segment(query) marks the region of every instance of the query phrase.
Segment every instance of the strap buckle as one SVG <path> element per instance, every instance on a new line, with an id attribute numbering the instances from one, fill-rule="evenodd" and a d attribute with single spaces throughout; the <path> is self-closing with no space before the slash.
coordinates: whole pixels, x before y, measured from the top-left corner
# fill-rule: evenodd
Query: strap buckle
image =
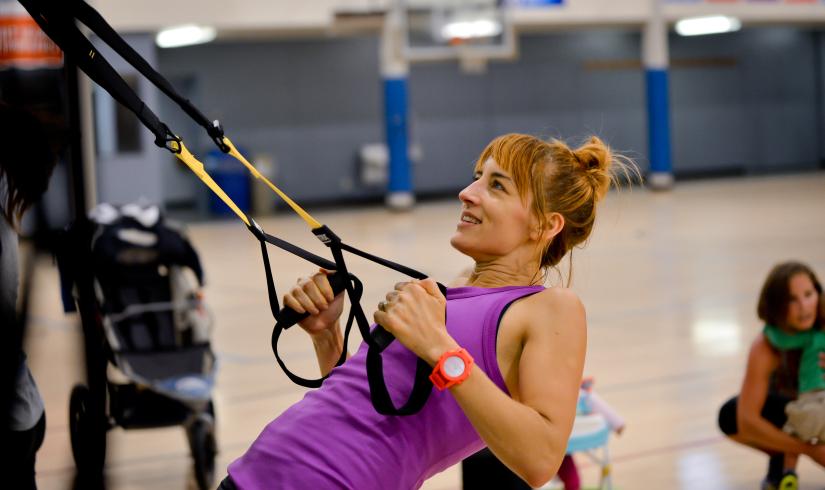
<path id="1" fill-rule="evenodd" d="M 227 154 L 230 153 L 231 149 L 224 141 L 224 130 L 219 120 L 215 119 L 212 124 L 207 130 L 208 133 L 213 140 L 216 145 L 222 152 Z"/>
<path id="2" fill-rule="evenodd" d="M 325 225 L 321 226 L 321 227 L 313 229 L 312 232 L 321 242 L 328 246 L 332 246 L 334 244 L 341 244 L 341 239 L 330 229 Z"/>
<path id="3" fill-rule="evenodd" d="M 251 217 L 249 218 L 250 224 L 249 222 L 248 228 L 253 235 L 260 241 L 265 241 L 265 235 L 263 230 L 261 226 L 255 221 Z"/>
<path id="4" fill-rule="evenodd" d="M 160 147 L 165 148 L 175 154 L 180 154 L 182 150 L 182 138 L 174 134 L 165 123 L 160 123 L 164 135 L 156 135 L 155 144 Z"/>

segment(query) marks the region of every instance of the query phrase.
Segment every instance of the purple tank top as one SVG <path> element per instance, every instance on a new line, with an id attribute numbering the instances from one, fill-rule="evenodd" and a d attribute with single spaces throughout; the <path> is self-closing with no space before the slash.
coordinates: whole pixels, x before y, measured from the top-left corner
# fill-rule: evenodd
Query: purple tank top
<path id="1" fill-rule="evenodd" d="M 433 390 L 424 408 L 415 415 L 400 417 L 383 416 L 377 413 L 371 404 L 366 372 L 366 344 L 362 343 L 357 352 L 341 366 L 336 368 L 320 389 L 312 391 L 266 426 L 245 454 L 230 465 L 227 471 L 240 490 L 367 489 L 410 489 L 420 487 L 425 480 L 486 446 L 449 392 Z M 447 294 L 447 328 L 452 337 L 471 354 L 475 362 L 500 389 L 508 393 L 496 359 L 496 337 L 499 320 L 505 308 L 514 301 L 542 290 L 540 286 L 526 287 L 481 288 L 473 287 L 449 288 Z M 394 342 L 382 353 L 386 385 L 397 407 L 409 396 L 416 364 L 416 356 L 399 342 Z"/>

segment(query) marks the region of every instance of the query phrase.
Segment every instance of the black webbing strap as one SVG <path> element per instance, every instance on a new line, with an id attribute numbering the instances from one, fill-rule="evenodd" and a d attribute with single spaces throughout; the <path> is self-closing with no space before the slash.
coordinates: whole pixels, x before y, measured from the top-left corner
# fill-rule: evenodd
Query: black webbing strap
<path id="1" fill-rule="evenodd" d="M 344 250 L 381 265 L 406 275 L 415 279 L 425 279 L 429 277 L 427 275 L 418 271 L 402 265 L 357 249 L 345 243 L 340 243 L 341 248 Z"/>
<path id="2" fill-rule="evenodd" d="M 354 314 L 364 340 L 368 344 L 367 361 L 367 371 L 372 403 L 375 409 L 380 413 L 386 415 L 413 415 L 422 409 L 432 390 L 432 385 L 429 379 L 431 369 L 427 363 L 419 357 L 417 361 L 413 387 L 407 400 L 400 408 L 396 408 L 388 391 L 383 374 L 383 360 L 380 354 L 393 339 L 392 335 L 378 324 L 372 332 L 369 331 L 369 323 L 359 302 L 351 301 L 351 310 Z M 343 245 L 339 237 L 332 232 L 328 227 L 324 226 L 313 231 L 330 249 L 336 264 L 336 270 L 345 274 L 347 269 L 343 256 Z M 422 278 L 426 277 L 421 273 L 387 260 L 380 258 L 382 264 L 395 270 L 403 269 L 404 273 Z M 352 285 L 347 281 L 347 290 L 351 297 L 355 292 Z M 446 288 L 439 284 L 439 288 L 446 294 Z M 357 250 L 351 247 L 346 247 L 350 250 Z"/>
<path id="3" fill-rule="evenodd" d="M 155 136 L 155 142 L 157 146 L 173 150 L 169 143 L 177 139 L 169 129 L 143 102 L 97 50 L 75 24 L 75 9 L 80 2 L 76 0 L 20 0 L 20 2 L 42 29 L 84 73 L 110 94 L 114 99 L 134 113 L 138 118 Z"/>
<path id="4" fill-rule="evenodd" d="M 229 152 L 230 148 L 224 141 L 223 129 L 217 121 L 211 122 L 189 101 L 183 97 L 112 29 L 98 12 L 82 0 L 19 0 L 39 25 L 77 66 L 116 100 L 135 114 L 138 118 L 155 136 L 155 145 L 181 155 L 182 141 L 144 103 L 77 27 L 75 19 L 80 20 L 117 53 L 181 107 L 191 118 L 205 129 L 222 151 Z M 280 310 L 265 242 L 269 243 L 325 268 L 337 271 L 329 276 L 335 295 L 345 290 L 352 304 L 344 336 L 344 349 L 336 365 L 343 363 L 346 358 L 346 345 L 353 321 L 357 322 L 364 341 L 368 343 L 367 372 L 373 405 L 379 413 L 390 415 L 406 415 L 418 412 L 426 401 L 432 388 L 428 378 L 429 366 L 419 358 L 414 385 L 409 400 L 399 409 L 395 409 L 384 381 L 381 353 L 394 338 L 379 325 L 372 331 L 360 304 L 363 288 L 361 282 L 348 272 L 342 251 L 345 250 L 417 279 L 428 277 L 417 271 L 346 245 L 325 226 L 312 230 L 329 248 L 335 260 L 331 262 L 292 244 L 266 233 L 250 218 L 236 209 L 260 243 L 265 269 L 271 311 L 276 321 L 272 336 L 273 351 L 279 364 L 290 379 L 300 385 L 311 387 L 319 387 L 324 378 L 309 380 L 296 376 L 287 369 L 278 352 L 277 345 L 280 334 L 305 316 L 288 309 Z M 439 285 L 443 293 L 445 288 Z"/>
<path id="5" fill-rule="evenodd" d="M 328 375 L 315 379 L 307 379 L 299 376 L 290 371 L 280 356 L 278 348 L 278 341 L 283 331 L 289 328 L 306 316 L 302 316 L 293 310 L 287 308 L 279 311 L 279 302 L 266 244 L 271 244 L 326 269 L 335 269 L 334 263 L 274 236 L 268 234 L 252 219 L 248 230 L 259 240 L 264 267 L 271 313 L 276 321 L 271 337 L 271 348 L 279 365 L 290 380 L 301 386 L 312 388 L 319 388 Z M 341 365 L 346 360 L 348 339 L 353 319 L 351 312 L 344 333 L 343 349 L 335 366 Z M 330 283 L 340 291 L 344 288 L 343 283 L 346 276 L 335 273 L 329 276 Z M 358 299 L 363 289 L 361 283 L 355 276 L 349 276 L 357 285 Z"/>
<path id="6" fill-rule="evenodd" d="M 327 277 L 335 295 L 345 291 L 350 301 L 350 310 L 344 333 L 343 350 L 335 366 L 340 366 L 346 360 L 348 339 L 354 320 L 368 348 L 366 364 L 372 404 L 378 412 L 387 415 L 411 415 L 421 410 L 432 391 L 432 385 L 429 380 L 430 366 L 418 357 L 413 387 L 408 399 L 400 408 L 396 408 L 389 393 L 383 374 L 383 361 L 381 353 L 394 338 L 379 325 L 370 332 L 370 324 L 360 304 L 363 288 L 360 280 L 348 272 L 342 251 L 344 247 L 340 239 L 326 226 L 314 231 L 330 249 L 335 261 L 334 263 L 266 233 L 253 221 L 249 229 L 260 241 L 270 303 L 276 323 L 271 336 L 272 349 L 278 363 L 289 378 L 298 385 L 313 388 L 318 388 L 329 375 L 316 379 L 305 379 L 291 372 L 280 357 L 277 345 L 282 332 L 307 316 L 285 307 L 276 313 L 279 304 L 265 242 L 269 243 L 326 269 L 337 271 Z M 422 273 L 381 258 L 381 264 L 396 270 L 410 271 L 418 277 L 426 277 Z M 348 246 L 346 250 L 358 250 Z M 447 289 L 440 285 L 444 294 Z"/>
<path id="7" fill-rule="evenodd" d="M 167 80 L 161 75 L 116 32 L 95 9 L 83 0 L 22 0 L 21 2 L 40 26 L 80 68 L 119 102 L 135 113 L 156 136 L 155 144 L 165 148 L 168 130 L 108 63 L 77 27 L 75 19 L 80 21 L 147 79 L 171 99 L 198 124 L 204 128 L 219 148 L 227 154 L 230 148 L 223 142 L 224 132 L 218 121 L 210 121 L 187 99 L 179 94 Z"/>
<path id="8" fill-rule="evenodd" d="M 224 134 L 223 129 L 217 120 L 212 122 L 204 115 L 187 99 L 178 93 L 171 84 L 160 74 L 115 31 L 96 10 L 83 0 L 71 0 L 76 2 L 75 17 L 88 27 L 118 54 L 178 105 L 192 119 L 206 130 L 215 143 L 224 153 L 228 153 L 229 149 L 223 141 Z"/>

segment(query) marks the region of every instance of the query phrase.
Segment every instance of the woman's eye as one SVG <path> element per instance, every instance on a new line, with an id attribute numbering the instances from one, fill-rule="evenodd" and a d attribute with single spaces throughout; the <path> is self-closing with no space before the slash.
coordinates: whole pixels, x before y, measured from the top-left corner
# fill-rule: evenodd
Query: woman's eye
<path id="1" fill-rule="evenodd" d="M 501 190 L 505 190 L 504 186 L 498 181 L 494 181 L 491 183 L 491 187 L 492 187 L 495 189 Z"/>

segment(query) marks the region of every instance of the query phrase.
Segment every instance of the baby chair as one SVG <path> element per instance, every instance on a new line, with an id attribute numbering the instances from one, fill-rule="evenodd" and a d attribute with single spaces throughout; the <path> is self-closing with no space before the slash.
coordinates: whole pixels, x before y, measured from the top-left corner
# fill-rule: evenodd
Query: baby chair
<path id="1" fill-rule="evenodd" d="M 581 390 L 578 404 L 577 413 L 567 448 L 567 454 L 583 453 L 600 468 L 600 480 L 597 489 L 602 490 L 612 490 L 611 469 L 608 446 L 608 442 L 611 430 L 611 426 L 603 415 L 594 411 L 591 401 L 591 395 L 589 391 Z"/>

